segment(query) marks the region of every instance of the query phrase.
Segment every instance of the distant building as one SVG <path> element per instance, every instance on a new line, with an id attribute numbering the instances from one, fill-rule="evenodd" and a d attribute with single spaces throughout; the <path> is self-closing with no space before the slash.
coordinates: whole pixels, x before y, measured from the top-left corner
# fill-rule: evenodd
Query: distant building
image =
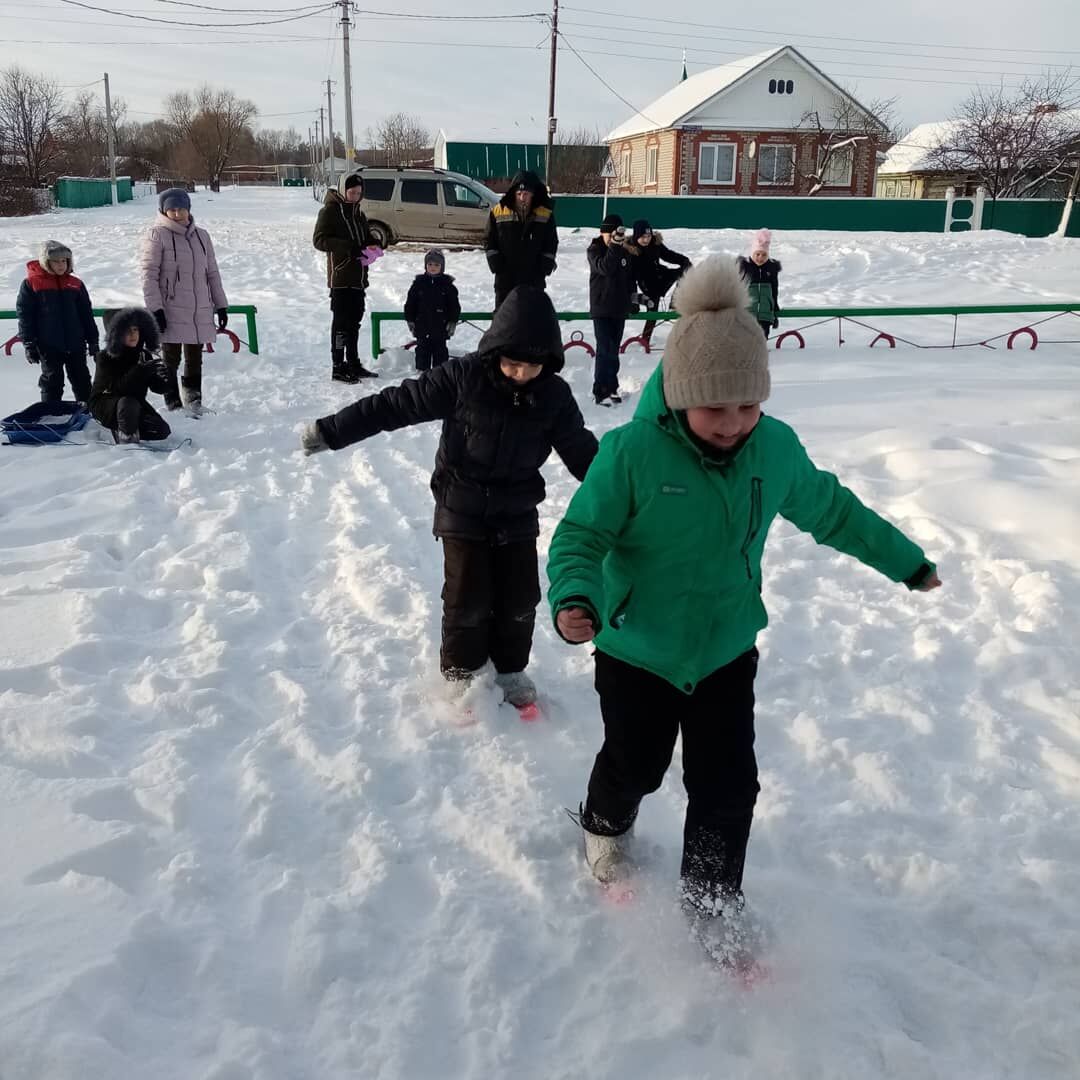
<path id="1" fill-rule="evenodd" d="M 546 174 L 546 141 L 528 141 L 544 134 L 543 125 L 530 124 L 526 127 L 478 130 L 469 135 L 440 130 L 434 143 L 434 166 L 468 176 L 496 190 L 505 190 L 514 174 L 520 170 L 529 170 L 544 178 Z M 567 144 L 556 142 L 553 148 L 554 173 L 552 186 L 563 191 L 603 190 L 599 177 L 607 155 L 606 147 L 599 143 L 593 145 Z"/>
<path id="2" fill-rule="evenodd" d="M 945 198 L 947 188 L 953 187 L 956 195 L 969 197 L 974 195 L 979 183 L 975 174 L 967 170 L 943 169 L 931 163 L 934 152 L 954 131 L 957 125 L 952 120 L 920 124 L 889 149 L 877 172 L 876 195 L 881 198 L 925 199 L 934 198 Z"/>
<path id="3" fill-rule="evenodd" d="M 808 195 L 818 168 L 821 131 L 835 131 L 837 137 L 860 136 L 854 143 L 830 156 L 820 196 L 872 196 L 878 151 L 887 143 L 884 124 L 792 46 L 784 46 L 690 76 L 605 137 L 619 177 L 611 185 L 612 193 L 643 195 Z M 816 110 L 823 129 L 805 123 L 805 115 Z"/>

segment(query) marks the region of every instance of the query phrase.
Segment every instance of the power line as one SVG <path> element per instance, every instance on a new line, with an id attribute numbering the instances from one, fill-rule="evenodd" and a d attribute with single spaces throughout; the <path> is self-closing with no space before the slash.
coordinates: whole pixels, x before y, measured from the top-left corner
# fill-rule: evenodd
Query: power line
<path id="1" fill-rule="evenodd" d="M 239 14 L 250 13 L 269 14 L 292 13 L 318 8 L 325 7 L 325 3 L 319 3 L 287 8 L 225 8 L 192 2 L 192 0 L 155 0 L 155 2 L 170 5 L 209 11 L 226 14 Z M 153 10 L 151 9 L 133 9 L 137 10 Z"/>
<path id="2" fill-rule="evenodd" d="M 278 19 L 254 21 L 239 23 L 223 23 L 209 24 L 165 19 L 99 7 L 77 0 L 60 0 L 61 3 L 107 14 L 160 24 L 208 29 L 214 29 L 233 26 L 242 27 L 279 24 L 308 18 L 331 9 L 335 5 L 325 4 L 321 7 L 303 14 L 293 15 Z"/>
<path id="3" fill-rule="evenodd" d="M 1076 50 L 1055 50 L 1033 49 L 1020 46 L 1004 47 L 964 45 L 950 45 L 940 42 L 929 43 L 874 39 L 853 38 L 832 34 L 821 34 L 803 33 L 797 36 L 805 38 L 819 38 L 829 40 L 849 41 L 866 44 L 902 45 L 911 47 L 942 48 L 976 51 L 1011 52 L 1028 52 L 1051 55 L 1051 54 L 1080 56 Z M 736 27 L 710 23 L 701 23 L 665 18 L 666 23 L 698 28 L 723 30 L 750 33 L 773 34 L 778 32 L 759 28 Z M 653 23 L 655 17 L 635 16 L 624 13 L 572 6 L 568 5 L 566 9 L 623 20 L 628 19 Z"/>
<path id="4" fill-rule="evenodd" d="M 957 57 L 929 54 L 872 49 L 860 49 L 814 44 L 806 47 L 821 52 L 833 52 L 857 54 L 861 56 L 897 56 L 915 59 L 929 59 L 957 63 L 987 63 L 1019 65 L 1031 65 L 1035 60 L 1015 60 L 981 57 Z M 738 42 L 748 45 L 769 46 L 778 49 L 799 40 L 796 35 L 781 43 L 723 36 L 705 35 L 694 33 L 694 40 Z M 657 35 L 680 38 L 679 45 L 650 41 L 650 48 L 661 48 L 678 51 L 684 48 L 681 35 L 671 31 L 650 30 L 650 38 Z M 609 29 L 601 24 L 566 21 L 564 25 L 585 29 Z M 605 40 L 616 43 L 637 44 L 636 41 L 605 36 Z M 1066 63 L 1043 65 L 1052 68 L 1066 68 L 1072 66 Z M 738 56 L 745 54 L 722 49 L 720 54 Z M 829 60 L 830 65 L 853 63 L 841 60 Z M 1000 72 L 980 72 L 970 69 L 962 69 L 973 73 L 1000 74 Z M 936 68 L 914 68 L 913 70 L 939 70 Z M 702 50 L 693 50 L 702 55 Z"/>
<path id="5" fill-rule="evenodd" d="M 429 21 L 439 22 L 443 21 L 464 22 L 492 22 L 534 20 L 545 20 L 549 18 L 547 12 L 540 12 L 498 15 L 470 16 L 441 16 L 419 13 L 408 13 L 377 11 L 362 9 L 357 9 L 357 14 L 362 15 L 393 19 Z"/>
<path id="6" fill-rule="evenodd" d="M 617 91 L 588 63 L 566 35 L 560 32 L 559 38 L 592 74 L 603 85 L 618 99 L 630 108 L 635 115 L 641 115 L 650 123 L 656 124 L 657 127 L 663 127 L 630 102 Z"/>

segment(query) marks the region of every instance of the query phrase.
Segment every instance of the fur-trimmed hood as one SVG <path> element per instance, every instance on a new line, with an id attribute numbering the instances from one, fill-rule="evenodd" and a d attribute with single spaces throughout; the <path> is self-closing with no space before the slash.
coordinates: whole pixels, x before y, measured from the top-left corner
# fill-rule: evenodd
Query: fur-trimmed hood
<path id="1" fill-rule="evenodd" d="M 652 231 L 652 242 L 648 246 L 644 248 L 631 240 L 625 240 L 624 245 L 629 253 L 636 256 L 642 254 L 649 249 L 658 249 L 664 246 L 664 241 L 662 233 L 658 231 Z"/>
<path id="2" fill-rule="evenodd" d="M 147 309 L 137 306 L 130 306 L 108 313 L 106 319 L 106 334 L 105 347 L 107 352 L 114 356 L 120 356 L 124 350 L 123 337 L 127 330 L 133 325 L 137 326 L 140 332 L 140 348 L 154 353 L 158 349 L 160 336 L 155 319 Z"/>
<path id="3" fill-rule="evenodd" d="M 50 260 L 66 259 L 68 263 L 68 273 L 74 273 L 73 257 L 71 249 L 60 241 L 48 240 L 42 244 L 38 260 L 38 264 L 48 275 L 53 273 L 47 265 Z"/>
<path id="4" fill-rule="evenodd" d="M 532 212 L 539 208 L 552 209 L 553 205 L 547 185 L 534 172 L 526 170 L 519 170 L 512 179 L 508 190 L 500 200 L 500 205 L 511 210 L 515 210 L 515 193 L 521 186 L 533 193 Z"/>

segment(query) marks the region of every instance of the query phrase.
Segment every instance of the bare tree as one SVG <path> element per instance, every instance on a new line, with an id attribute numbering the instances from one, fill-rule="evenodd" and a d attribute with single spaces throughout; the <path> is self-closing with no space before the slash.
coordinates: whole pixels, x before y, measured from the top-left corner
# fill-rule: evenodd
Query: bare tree
<path id="1" fill-rule="evenodd" d="M 608 149 L 599 130 L 580 127 L 559 134 L 558 141 L 552 148 L 552 159 L 548 172 L 548 184 L 551 190 L 563 193 L 598 193 L 603 191 L 603 182 L 600 176 L 608 155 Z"/>
<path id="2" fill-rule="evenodd" d="M 63 112 L 63 98 L 59 87 L 52 81 L 12 65 L 0 74 L 0 128 L 5 133 L 4 145 L 14 157 L 21 176 L 31 185 L 40 186 L 45 182 L 60 153 L 59 127 Z"/>
<path id="3" fill-rule="evenodd" d="M 432 146 L 430 133 L 419 118 L 399 111 L 385 118 L 373 129 L 368 127 L 367 138 L 370 146 L 385 156 L 385 165 L 408 164 L 421 153 Z"/>
<path id="4" fill-rule="evenodd" d="M 859 146 L 865 144 L 873 159 L 879 149 L 891 145 L 899 139 L 894 118 L 896 99 L 875 99 L 866 110 L 849 97 L 837 98 L 834 106 L 825 113 L 815 108 L 807 110 L 800 119 L 799 128 L 812 134 L 814 168 L 802 175 L 809 185 L 806 195 L 817 195 L 826 184 L 838 161 L 850 159 L 853 164 Z"/>
<path id="5" fill-rule="evenodd" d="M 221 177 L 230 156 L 244 137 L 251 138 L 250 124 L 258 113 L 254 103 L 236 96 L 233 91 L 202 85 L 193 95 L 186 92 L 173 93 L 165 101 L 165 111 L 169 122 L 179 138 L 189 145 L 202 168 L 212 190 L 219 190 Z"/>
<path id="6" fill-rule="evenodd" d="M 62 144 L 64 167 L 70 175 L 94 177 L 108 175 L 108 125 L 104 105 L 94 92 L 84 91 L 75 98 L 59 124 L 58 136 Z M 119 98 L 112 102 L 114 138 L 119 147 L 123 118 L 126 114 L 126 106 Z"/>
<path id="7" fill-rule="evenodd" d="M 938 146 L 932 149 L 927 159 L 930 166 L 943 171 L 962 171 L 973 175 L 993 199 L 1063 195 L 1080 156 L 1080 85 L 1068 70 L 1039 79 L 1026 79 L 1016 88 L 1007 88 L 1003 83 L 995 88 L 977 87 L 952 115 Z"/>

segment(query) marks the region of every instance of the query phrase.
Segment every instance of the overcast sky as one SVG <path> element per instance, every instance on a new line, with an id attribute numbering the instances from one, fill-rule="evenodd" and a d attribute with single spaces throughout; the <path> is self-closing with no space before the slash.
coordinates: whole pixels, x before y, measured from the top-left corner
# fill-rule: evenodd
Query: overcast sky
<path id="1" fill-rule="evenodd" d="M 685 47 L 691 73 L 782 44 L 792 44 L 862 101 L 897 97 L 897 117 L 905 127 L 945 117 L 975 84 L 1044 73 L 1048 65 L 1080 67 L 1080 2 L 1037 0 L 981 8 L 921 0 L 905 5 L 852 4 L 850 0 L 773 0 L 767 5 L 721 5 L 705 0 L 674 0 L 661 5 L 640 0 L 581 0 L 561 8 L 557 111 L 562 129 L 583 125 L 606 132 L 677 82 Z M 79 0 L 79 4 L 199 25 L 173 26 L 110 14 L 58 0 L 0 0 L 0 68 L 14 63 L 49 74 L 73 93 L 108 70 L 114 94 L 127 102 L 130 119 L 146 120 L 160 114 L 164 95 L 206 81 L 231 88 L 259 105 L 261 127 L 295 127 L 304 134 L 323 100 L 326 77 L 335 79 L 335 130 L 345 133 L 339 15 L 327 11 L 276 25 L 218 29 L 211 24 L 287 18 L 319 0 Z M 429 127 L 477 133 L 514 123 L 543 141 L 548 79 L 547 28 L 539 19 L 484 21 L 435 21 L 431 16 L 504 16 L 545 10 L 536 0 L 480 0 L 465 6 L 427 0 L 400 0 L 400 8 L 386 1 L 374 7 L 428 18 L 393 18 L 363 9 L 353 16 L 354 127 L 361 146 L 366 127 L 398 109 L 417 115 Z M 659 6 L 669 18 L 662 24 L 654 20 Z"/>

